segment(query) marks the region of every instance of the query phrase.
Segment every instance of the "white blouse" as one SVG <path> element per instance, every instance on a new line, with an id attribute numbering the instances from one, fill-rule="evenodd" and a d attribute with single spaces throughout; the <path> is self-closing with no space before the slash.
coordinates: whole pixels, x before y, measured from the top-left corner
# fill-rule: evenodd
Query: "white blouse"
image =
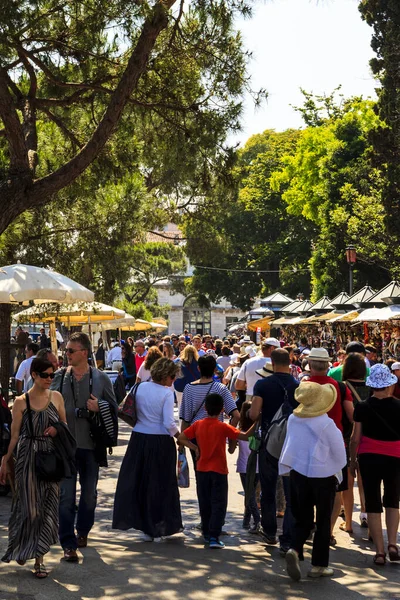
<path id="1" fill-rule="evenodd" d="M 139 385 L 136 396 L 136 400 L 137 422 L 133 429 L 134 432 L 157 435 L 167 435 L 174 436 L 179 430 L 176 424 L 174 416 L 174 396 L 170 389 L 153 382 L 144 382 Z"/>

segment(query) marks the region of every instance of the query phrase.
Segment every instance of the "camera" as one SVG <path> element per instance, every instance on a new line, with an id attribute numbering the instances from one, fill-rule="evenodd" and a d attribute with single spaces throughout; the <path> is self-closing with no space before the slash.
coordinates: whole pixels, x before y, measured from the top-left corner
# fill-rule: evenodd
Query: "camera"
<path id="1" fill-rule="evenodd" d="M 76 408 L 75 411 L 75 416 L 78 418 L 82 418 L 89 419 L 91 416 L 90 412 L 88 409 L 84 408 Z"/>

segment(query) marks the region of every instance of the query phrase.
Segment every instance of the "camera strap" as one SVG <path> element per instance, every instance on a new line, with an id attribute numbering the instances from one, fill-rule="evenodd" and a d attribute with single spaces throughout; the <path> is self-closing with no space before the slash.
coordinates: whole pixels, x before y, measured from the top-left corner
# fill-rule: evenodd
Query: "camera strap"
<path id="1" fill-rule="evenodd" d="M 73 373 L 72 368 L 69 373 L 70 383 L 71 390 L 74 402 L 75 408 L 77 408 L 77 401 L 74 383 Z M 93 376 L 92 367 L 89 367 L 89 399 L 91 395 L 93 387 Z M 83 407 L 81 408 L 87 408 L 85 407 L 87 406 Z"/>

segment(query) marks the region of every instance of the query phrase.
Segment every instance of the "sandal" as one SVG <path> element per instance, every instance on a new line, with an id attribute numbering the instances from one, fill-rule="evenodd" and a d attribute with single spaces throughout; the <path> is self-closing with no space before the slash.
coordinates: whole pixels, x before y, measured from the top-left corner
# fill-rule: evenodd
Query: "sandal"
<path id="1" fill-rule="evenodd" d="M 400 557 L 399 550 L 397 546 L 393 544 L 389 544 L 388 547 L 389 560 L 392 562 L 399 561 L 400 561 Z M 394 551 L 390 549 L 392 548 L 395 550 Z"/>
<path id="2" fill-rule="evenodd" d="M 376 553 L 373 559 L 374 564 L 378 566 L 384 566 L 386 563 L 386 555 L 383 553 Z"/>
<path id="3" fill-rule="evenodd" d="M 33 575 L 37 578 L 39 579 L 43 579 L 48 577 L 48 573 L 44 564 L 35 564 L 34 567 Z"/>
<path id="4" fill-rule="evenodd" d="M 340 530 L 345 532 L 349 534 L 353 534 L 353 530 L 352 528 L 348 529 L 346 527 L 346 523 L 344 522 L 340 524 L 339 527 Z"/>

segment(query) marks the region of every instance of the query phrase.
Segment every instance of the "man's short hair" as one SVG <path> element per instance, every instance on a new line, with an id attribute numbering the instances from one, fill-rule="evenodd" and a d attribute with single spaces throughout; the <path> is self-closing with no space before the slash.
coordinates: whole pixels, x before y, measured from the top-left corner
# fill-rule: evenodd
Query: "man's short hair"
<path id="1" fill-rule="evenodd" d="M 36 343 L 35 342 L 31 342 L 27 344 L 26 343 L 26 347 L 27 351 L 31 351 L 35 356 L 39 350 L 40 346 Z"/>
<path id="2" fill-rule="evenodd" d="M 271 360 L 273 365 L 283 367 L 289 366 L 290 364 L 290 359 L 289 352 L 286 350 L 282 348 L 278 349 L 276 349 L 272 351 L 271 356 Z"/>
<path id="3" fill-rule="evenodd" d="M 89 355 L 91 348 L 91 344 L 90 339 L 88 335 L 82 332 L 76 332 L 70 335 L 69 341 L 74 343 L 78 343 L 83 347 L 81 348 L 85 350 L 89 353 L 87 354 Z"/>
<path id="4" fill-rule="evenodd" d="M 229 346 L 223 346 L 221 350 L 221 355 L 224 356 L 229 356 L 231 351 Z"/>
<path id="5" fill-rule="evenodd" d="M 375 347 L 372 345 L 366 345 L 365 348 L 366 353 L 376 353 L 377 351 L 376 347 Z"/>
<path id="6" fill-rule="evenodd" d="M 223 399 L 221 395 L 216 393 L 211 393 L 206 396 L 205 401 L 205 406 L 208 416 L 218 416 L 223 409 L 224 403 Z"/>
<path id="7" fill-rule="evenodd" d="M 323 361 L 311 359 L 309 359 L 308 362 L 310 369 L 311 369 L 322 372 L 322 371 L 327 372 L 329 365 L 328 361 Z"/>

